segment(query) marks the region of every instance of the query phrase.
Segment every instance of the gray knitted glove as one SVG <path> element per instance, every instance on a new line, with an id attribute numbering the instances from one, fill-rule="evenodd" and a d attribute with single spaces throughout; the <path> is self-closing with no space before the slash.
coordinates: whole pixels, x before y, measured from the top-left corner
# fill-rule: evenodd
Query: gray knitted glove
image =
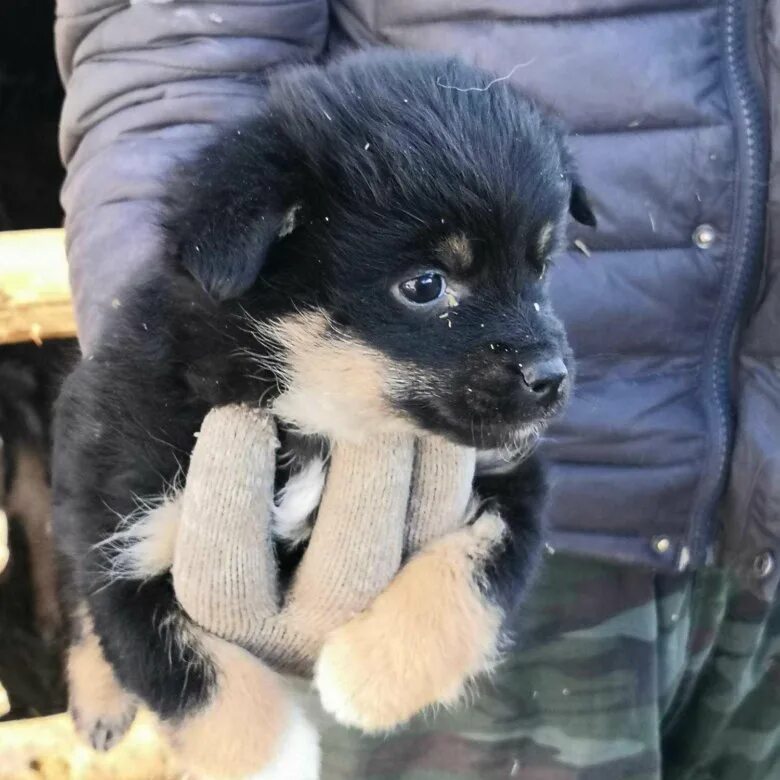
<path id="1" fill-rule="evenodd" d="M 385 434 L 357 443 L 338 443 L 333 447 L 327 481 L 308 547 L 287 596 L 280 594 L 271 533 L 273 490 L 277 442 L 274 420 L 263 411 L 236 406 L 215 409 L 205 418 L 189 467 L 173 565 L 174 583 L 179 602 L 195 622 L 217 636 L 243 646 L 278 670 L 309 674 L 327 634 L 368 607 L 396 575 L 405 556 L 428 542 L 465 523 L 474 469 L 474 451 L 435 437 L 417 439 L 409 434 Z"/>

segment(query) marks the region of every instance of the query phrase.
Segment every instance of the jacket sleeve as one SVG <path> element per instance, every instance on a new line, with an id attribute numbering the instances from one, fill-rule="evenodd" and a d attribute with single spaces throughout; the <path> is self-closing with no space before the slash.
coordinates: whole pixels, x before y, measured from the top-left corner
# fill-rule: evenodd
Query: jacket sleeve
<path id="1" fill-rule="evenodd" d="M 165 180 L 174 163 L 191 156 L 213 136 L 218 125 L 250 116 L 263 105 L 263 71 L 284 63 L 311 60 L 324 50 L 328 28 L 328 0 L 227 0 L 223 2 L 160 0 L 58 0 L 55 32 L 58 63 L 66 91 L 60 131 L 60 150 L 67 172 L 62 194 L 72 289 L 80 340 L 86 355 L 95 344 L 108 308 L 121 305 L 121 289 L 159 258 L 160 234 L 156 223 Z"/>

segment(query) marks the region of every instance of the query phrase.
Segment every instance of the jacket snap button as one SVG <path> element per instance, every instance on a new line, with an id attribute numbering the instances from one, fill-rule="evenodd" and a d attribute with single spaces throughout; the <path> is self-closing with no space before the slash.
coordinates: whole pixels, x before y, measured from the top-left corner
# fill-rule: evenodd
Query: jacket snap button
<path id="1" fill-rule="evenodd" d="M 661 554 L 665 554 L 670 550 L 671 546 L 671 541 L 669 537 L 663 536 L 657 536 L 652 539 L 652 546 L 655 552 Z"/>
<path id="2" fill-rule="evenodd" d="M 768 577 L 774 572 L 776 564 L 774 554 L 770 551 L 766 550 L 758 554 L 753 561 L 753 570 L 756 576 L 760 579 L 764 579 Z"/>
<path id="3" fill-rule="evenodd" d="M 716 232 L 713 226 L 706 224 L 702 224 L 695 228 L 693 235 L 693 240 L 696 246 L 701 249 L 705 249 L 710 248 L 715 241 L 716 237 Z"/>

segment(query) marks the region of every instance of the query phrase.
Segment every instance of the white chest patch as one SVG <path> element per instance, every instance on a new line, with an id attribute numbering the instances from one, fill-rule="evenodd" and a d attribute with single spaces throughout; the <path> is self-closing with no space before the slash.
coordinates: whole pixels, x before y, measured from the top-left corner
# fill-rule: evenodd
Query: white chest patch
<path id="1" fill-rule="evenodd" d="M 320 503 L 325 481 L 325 461 L 320 458 L 316 458 L 291 477 L 276 497 L 273 513 L 272 531 L 274 537 L 293 545 L 300 544 L 310 536 L 311 528 L 308 519 Z"/>

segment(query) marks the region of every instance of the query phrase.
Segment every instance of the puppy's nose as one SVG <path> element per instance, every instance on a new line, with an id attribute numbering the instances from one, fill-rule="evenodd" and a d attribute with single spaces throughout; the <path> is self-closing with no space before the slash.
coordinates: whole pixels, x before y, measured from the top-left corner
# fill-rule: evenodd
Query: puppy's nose
<path id="1" fill-rule="evenodd" d="M 568 372 L 563 360 L 559 357 L 528 362 L 524 362 L 519 371 L 525 384 L 540 402 L 547 402 L 555 400 L 559 396 L 562 387 L 568 376 Z"/>

